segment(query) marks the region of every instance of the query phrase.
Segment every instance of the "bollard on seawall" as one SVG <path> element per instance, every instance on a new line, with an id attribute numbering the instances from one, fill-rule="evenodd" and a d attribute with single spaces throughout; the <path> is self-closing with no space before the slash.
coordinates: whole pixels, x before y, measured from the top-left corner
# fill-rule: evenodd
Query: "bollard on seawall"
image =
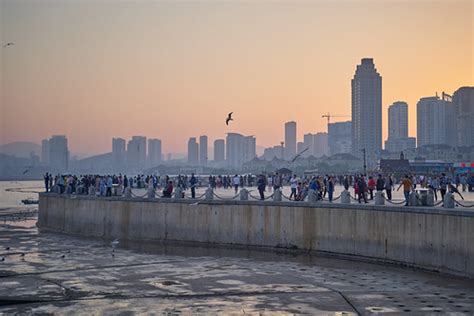
<path id="1" fill-rule="evenodd" d="M 244 188 L 240 190 L 240 200 L 247 201 L 249 196 L 249 191 L 246 189 Z"/>
<path id="2" fill-rule="evenodd" d="M 133 197 L 132 196 L 132 191 L 130 186 L 129 186 L 125 188 L 124 193 L 124 197 L 129 198 Z"/>
<path id="3" fill-rule="evenodd" d="M 176 187 L 175 191 L 174 192 L 174 198 L 177 199 L 182 199 L 183 197 L 183 193 L 181 188 L 180 187 Z"/>
<path id="4" fill-rule="evenodd" d="M 376 205 L 385 205 L 385 199 L 384 192 L 382 191 L 377 191 L 375 192 L 374 203 Z"/>
<path id="5" fill-rule="evenodd" d="M 274 192 L 273 197 L 273 201 L 280 202 L 282 201 L 282 198 L 281 189 L 277 188 L 279 189 L 275 189 Z"/>
<path id="6" fill-rule="evenodd" d="M 317 201 L 317 194 L 315 190 L 310 189 L 309 191 L 308 189 L 308 202 L 311 204 L 317 203 L 318 199 Z"/>
<path id="7" fill-rule="evenodd" d="M 93 185 L 89 186 L 88 193 L 89 196 L 94 196 L 95 194 L 95 190 L 93 186 L 91 186 Z"/>
<path id="8" fill-rule="evenodd" d="M 347 190 L 345 190 L 341 192 L 341 204 L 350 204 L 350 198 L 351 200 L 350 194 L 351 193 Z"/>
<path id="9" fill-rule="evenodd" d="M 455 203 L 453 193 L 449 192 L 447 192 L 444 197 L 443 203 L 443 207 L 446 208 L 455 208 Z"/>
<path id="10" fill-rule="evenodd" d="M 409 202 L 409 206 L 417 206 L 421 205 L 421 201 L 420 203 L 418 195 L 416 192 L 412 191 L 411 193 L 410 191 L 408 202 Z"/>
<path id="11" fill-rule="evenodd" d="M 155 198 L 155 191 L 153 187 L 154 186 L 150 186 L 149 188 L 148 186 L 147 197 L 148 199 L 152 199 Z"/>
<path id="12" fill-rule="evenodd" d="M 208 200 L 213 200 L 214 196 L 213 195 L 213 190 L 211 188 L 207 188 L 206 192 L 205 193 L 205 199 Z"/>

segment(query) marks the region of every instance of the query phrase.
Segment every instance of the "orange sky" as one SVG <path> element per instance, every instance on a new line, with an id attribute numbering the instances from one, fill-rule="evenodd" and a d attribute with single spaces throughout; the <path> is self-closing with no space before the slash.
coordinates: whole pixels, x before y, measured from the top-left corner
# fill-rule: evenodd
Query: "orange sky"
<path id="1" fill-rule="evenodd" d="M 256 135 L 258 145 L 267 147 L 283 140 L 284 121 L 295 120 L 298 124 L 298 138 L 302 140 L 303 133 L 326 131 L 326 121 L 320 116 L 327 112 L 350 115 L 350 81 L 361 58 L 372 57 L 383 79 L 383 120 L 384 140 L 387 134 L 387 108 L 393 101 L 402 100 L 409 102 L 410 136 L 416 136 L 416 103 L 419 98 L 443 91 L 451 93 L 460 86 L 474 85 L 473 68 L 473 1 L 351 1 L 225 2 L 91 1 L 46 1 L 0 0 L 1 19 L 0 24 L 2 46 L 8 41 L 16 44 L 0 50 L 1 84 L 0 143 L 20 140 L 39 141 L 53 134 L 67 134 L 72 152 L 103 153 L 111 150 L 111 138 L 138 135 L 162 139 L 164 152 L 185 152 L 189 136 L 209 135 L 210 144 L 230 131 Z M 229 129 L 223 121 L 229 111 L 235 111 L 235 120 Z"/>

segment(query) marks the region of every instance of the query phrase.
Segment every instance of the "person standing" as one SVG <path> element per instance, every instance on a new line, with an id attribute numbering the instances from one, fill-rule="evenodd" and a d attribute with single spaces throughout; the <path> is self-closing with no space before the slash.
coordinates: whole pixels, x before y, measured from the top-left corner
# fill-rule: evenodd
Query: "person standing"
<path id="1" fill-rule="evenodd" d="M 370 196 L 370 200 L 373 200 L 373 191 L 374 191 L 376 187 L 376 183 L 372 176 L 369 176 L 368 185 L 368 189 Z"/>
<path id="2" fill-rule="evenodd" d="M 240 178 L 236 173 L 233 179 L 233 184 L 235 192 L 235 194 L 237 194 L 239 186 L 240 186 Z"/>
<path id="3" fill-rule="evenodd" d="M 195 198 L 195 192 L 197 184 L 197 180 L 193 172 L 192 174 L 189 182 L 190 184 L 191 192 L 191 196 L 194 200 Z"/>
<path id="4" fill-rule="evenodd" d="M 385 182 L 385 189 L 387 194 L 387 198 L 390 202 L 392 198 L 393 181 L 392 176 L 391 178 L 390 174 Z"/>
<path id="5" fill-rule="evenodd" d="M 385 188 L 385 180 L 383 176 L 381 175 L 383 174 L 379 174 L 377 179 L 376 186 L 376 190 L 379 191 L 383 191 Z"/>
<path id="6" fill-rule="evenodd" d="M 265 181 L 265 177 L 262 173 L 262 175 L 260 175 L 257 181 L 257 188 L 259 192 L 260 196 L 260 200 L 264 200 L 265 198 L 264 193 L 266 185 Z"/>
<path id="7" fill-rule="evenodd" d="M 413 187 L 413 184 L 408 175 L 406 175 L 404 179 L 402 181 L 397 189 L 397 192 L 403 185 L 403 189 L 405 200 L 405 206 L 408 206 L 409 204 L 409 196 L 411 191 Z"/>
<path id="8" fill-rule="evenodd" d="M 356 183 L 357 187 L 358 198 L 358 202 L 361 203 L 361 199 L 363 199 L 365 203 L 368 203 L 365 192 L 366 192 L 367 186 L 364 178 L 361 174 L 358 178 Z"/>
<path id="9" fill-rule="evenodd" d="M 291 193 L 289 199 L 291 200 L 292 196 L 295 201 L 296 199 L 298 181 L 296 177 L 296 175 L 292 175 L 294 176 L 290 179 L 290 183 Z"/>
<path id="10" fill-rule="evenodd" d="M 49 192 L 50 191 L 49 186 L 50 180 L 50 176 L 48 172 L 44 175 L 44 180 L 45 188 L 46 192 Z"/>
<path id="11" fill-rule="evenodd" d="M 274 190 L 279 189 L 281 185 L 281 178 L 278 173 L 277 171 L 273 179 L 273 186 Z"/>
<path id="12" fill-rule="evenodd" d="M 333 198 L 334 189 L 335 187 L 334 180 L 332 176 L 329 176 L 328 180 L 327 181 L 327 190 L 328 194 L 329 202 L 332 202 Z"/>
<path id="13" fill-rule="evenodd" d="M 445 174 L 446 173 L 442 173 L 442 174 L 439 180 L 439 189 L 441 196 L 441 200 L 444 201 L 444 197 L 447 191 L 448 180 Z"/>

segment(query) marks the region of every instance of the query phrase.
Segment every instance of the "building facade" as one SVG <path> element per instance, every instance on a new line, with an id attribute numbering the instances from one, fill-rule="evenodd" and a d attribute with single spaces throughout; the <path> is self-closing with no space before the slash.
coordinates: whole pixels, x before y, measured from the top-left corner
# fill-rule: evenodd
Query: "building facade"
<path id="1" fill-rule="evenodd" d="M 162 161 L 162 141 L 159 139 L 149 139 L 148 142 L 148 162 L 149 166 L 155 166 L 159 165 Z"/>
<path id="2" fill-rule="evenodd" d="M 408 104 L 402 101 L 398 101 L 389 106 L 388 112 L 388 138 L 385 142 L 385 150 L 397 152 L 401 152 L 405 150 L 415 148 L 416 146 L 416 139 L 408 136 Z"/>
<path id="3" fill-rule="evenodd" d="M 225 140 L 223 139 L 218 139 L 214 141 L 214 162 L 221 162 L 225 161 Z"/>
<path id="4" fill-rule="evenodd" d="M 112 141 L 112 162 L 115 167 L 119 166 L 123 166 L 125 164 L 126 156 L 126 143 L 125 139 L 119 138 L 113 138 Z"/>
<path id="5" fill-rule="evenodd" d="M 341 154 L 346 153 L 352 153 L 352 124 L 350 120 L 345 122 L 340 122 L 332 123 L 328 124 L 328 139 L 329 155 Z"/>
<path id="6" fill-rule="evenodd" d="M 417 146 L 420 147 L 430 145 L 448 145 L 456 148 L 458 135 L 457 131 L 455 109 L 451 101 L 445 98 L 443 92 L 443 99 L 437 96 L 421 98 L 417 104 Z"/>
<path id="7" fill-rule="evenodd" d="M 454 92 L 452 100 L 456 112 L 457 120 L 458 133 L 457 137 L 458 141 L 458 146 L 465 147 L 474 146 L 474 87 L 462 87 Z"/>
<path id="8" fill-rule="evenodd" d="M 285 144 L 284 142 L 285 150 L 285 159 L 287 160 L 291 160 L 296 155 L 297 145 L 297 126 L 296 122 L 292 121 L 285 123 Z"/>
<path id="9" fill-rule="evenodd" d="M 199 145 L 195 137 L 191 137 L 188 141 L 188 164 L 193 166 L 198 165 L 199 159 Z"/>
<path id="10" fill-rule="evenodd" d="M 49 159 L 50 165 L 55 171 L 63 172 L 68 170 L 69 160 L 68 140 L 67 140 L 66 136 L 62 135 L 53 135 L 49 140 L 49 147 L 50 149 L 49 154 Z"/>
<path id="11" fill-rule="evenodd" d="M 143 136 L 132 136 L 132 139 L 128 141 L 127 146 L 127 164 L 133 167 L 143 166 L 146 162 L 147 150 L 147 138 Z"/>
<path id="12" fill-rule="evenodd" d="M 256 157 L 256 140 L 254 136 L 244 136 L 240 134 L 236 133 L 228 133 L 226 141 L 226 159 L 227 165 L 234 167 L 241 167 L 243 163 L 251 160 Z"/>
<path id="13" fill-rule="evenodd" d="M 362 157 L 362 152 L 365 152 L 367 159 L 367 166 L 374 167 L 377 161 L 377 158 L 382 148 L 382 78 L 376 69 L 372 58 L 363 58 L 360 65 L 357 65 L 356 71 L 351 83 L 352 85 L 352 151 L 355 156 Z"/>
<path id="14" fill-rule="evenodd" d="M 201 166 L 206 166 L 208 161 L 208 137 L 206 136 L 200 136 L 199 141 L 199 162 Z"/>

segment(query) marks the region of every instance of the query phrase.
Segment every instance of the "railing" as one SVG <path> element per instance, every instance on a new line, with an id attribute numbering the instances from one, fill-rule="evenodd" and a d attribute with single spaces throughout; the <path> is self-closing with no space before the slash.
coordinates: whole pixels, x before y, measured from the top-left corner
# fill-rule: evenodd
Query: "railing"
<path id="1" fill-rule="evenodd" d="M 208 188 L 205 192 L 199 195 L 194 198 L 179 188 L 176 189 L 172 196 L 165 197 L 154 189 L 150 188 L 143 194 L 137 194 L 128 186 L 120 196 L 141 199 L 183 199 L 197 201 L 213 200 L 230 201 L 237 200 L 246 201 L 250 200 L 259 201 L 274 201 L 278 202 L 282 201 L 301 202 L 306 202 L 310 204 L 323 203 L 321 202 L 332 203 L 341 200 L 340 204 L 348 204 L 352 200 L 359 203 L 359 198 L 355 197 L 348 191 L 344 191 L 331 200 L 322 196 L 320 192 L 309 190 L 302 199 L 291 198 L 285 194 L 281 189 L 275 189 L 272 194 L 263 198 L 252 194 L 253 190 L 242 189 L 232 196 L 223 196 L 216 193 L 212 188 Z M 467 202 L 457 200 L 453 193 L 446 193 L 445 198 L 437 202 L 432 201 L 428 206 L 435 207 L 440 206 L 444 208 L 451 208 L 460 207 L 469 209 L 474 208 L 474 203 L 470 204 Z M 386 203 L 396 206 L 400 206 L 406 204 L 406 200 L 399 200 L 395 201 L 386 198 L 383 192 L 376 191 L 374 205 L 384 205 Z M 422 202 L 418 193 L 410 193 L 415 195 L 414 201 L 409 200 L 409 206 L 422 206 Z M 90 188 L 87 195 L 96 195 L 94 188 Z M 342 199 L 343 195 L 345 195 L 346 199 Z"/>

